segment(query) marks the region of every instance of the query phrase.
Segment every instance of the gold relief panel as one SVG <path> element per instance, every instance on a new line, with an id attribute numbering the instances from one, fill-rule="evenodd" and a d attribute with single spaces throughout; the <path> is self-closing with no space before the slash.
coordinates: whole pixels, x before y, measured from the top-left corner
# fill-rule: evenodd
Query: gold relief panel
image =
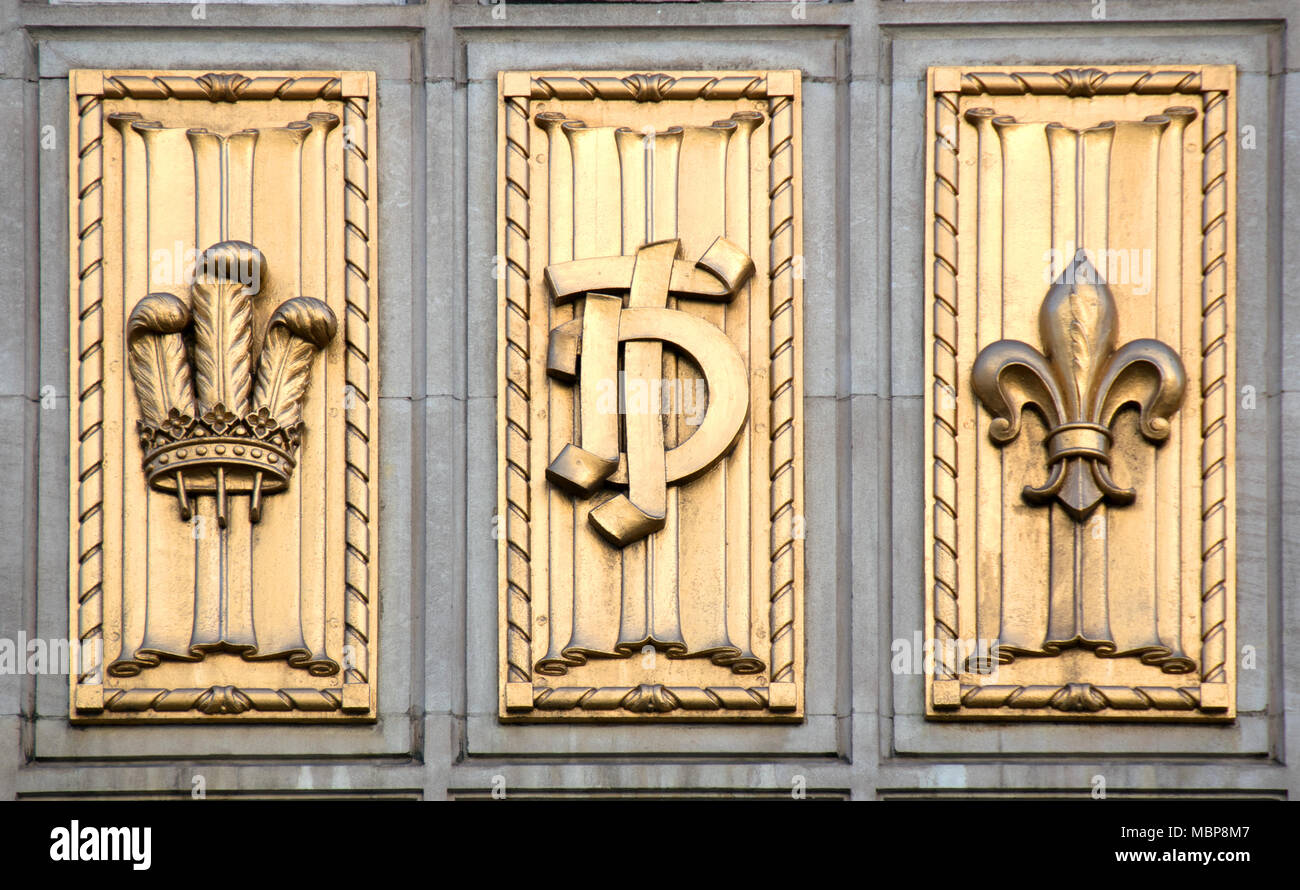
<path id="1" fill-rule="evenodd" d="M 927 715 L 938 719 L 1229 720 L 1235 717 L 1234 369 L 1235 68 L 1172 65 L 1167 68 L 932 68 L 928 79 L 926 282 L 926 521 Z"/>
<path id="2" fill-rule="evenodd" d="M 71 381 L 70 639 L 77 641 L 71 681 L 71 717 L 89 722 L 370 720 L 375 718 L 377 491 L 370 476 L 376 463 L 375 75 L 364 72 L 73 71 L 70 76 Z"/>
<path id="3" fill-rule="evenodd" d="M 803 716 L 800 75 L 798 71 L 629 73 L 605 72 L 502 72 L 499 82 L 499 449 L 500 717 L 511 720 L 799 720 Z"/>

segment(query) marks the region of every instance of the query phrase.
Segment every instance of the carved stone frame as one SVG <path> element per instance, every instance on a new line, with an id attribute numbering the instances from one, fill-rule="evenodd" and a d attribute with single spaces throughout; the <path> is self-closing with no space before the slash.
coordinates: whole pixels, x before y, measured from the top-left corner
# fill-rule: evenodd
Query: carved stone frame
<path id="1" fill-rule="evenodd" d="M 799 71 L 633 73 L 604 72 L 506 72 L 499 74 L 498 246 L 501 259 L 498 310 L 498 437 L 499 717 L 504 720 L 637 720 L 654 713 L 657 722 L 731 719 L 797 721 L 803 718 L 804 638 L 804 555 L 799 525 L 803 512 L 802 283 L 797 267 L 802 251 L 802 154 Z M 771 219 L 769 224 L 771 441 L 770 501 L 772 518 L 769 554 L 770 612 L 770 677 L 781 678 L 765 687 L 688 687 L 649 685 L 618 687 L 536 687 L 532 648 L 531 552 L 529 478 L 543 469 L 529 466 L 530 358 L 539 346 L 529 342 L 529 162 L 532 101 L 553 98 L 654 102 L 707 98 L 768 100 Z"/>
<path id="2" fill-rule="evenodd" d="M 1235 418 L 1232 408 L 1235 389 L 1235 68 L 1230 65 L 1188 65 L 1154 69 L 1112 66 L 1068 68 L 1042 66 L 930 68 L 927 89 L 925 276 L 926 395 L 925 456 L 925 639 L 935 646 L 933 670 L 925 671 L 926 716 L 932 719 L 988 719 L 1225 721 L 1235 719 Z M 1201 413 L 1201 644 L 1199 654 L 1200 687 L 1146 686 L 1123 687 L 1073 683 L 1062 686 L 966 685 L 945 641 L 959 640 L 958 604 L 965 595 L 958 586 L 957 560 L 975 555 L 962 552 L 957 541 L 958 416 L 968 382 L 957 380 L 957 330 L 965 310 L 958 305 L 958 217 L 959 97 L 989 95 L 1116 96 L 1128 94 L 1204 96 L 1201 221 L 1201 393 L 1188 392 L 1187 401 L 1199 396 Z"/>
<path id="3" fill-rule="evenodd" d="M 378 486 L 371 483 L 378 464 L 378 372 L 376 200 L 376 75 L 359 71 L 251 71 L 244 73 L 189 71 L 69 71 L 70 159 L 71 421 L 69 611 L 71 654 L 69 716 L 75 723 L 252 721 L 265 722 L 373 721 L 377 718 Z M 125 361 L 104 351 L 104 188 L 104 101 L 125 98 L 223 103 L 323 99 L 342 102 L 346 152 L 343 161 L 344 313 L 337 333 L 344 349 L 344 385 L 349 395 L 339 466 L 328 471 L 341 474 L 346 508 L 336 540 L 342 544 L 344 638 L 352 653 L 341 673 L 343 685 L 329 688 L 117 688 L 105 683 L 104 607 L 104 530 L 103 493 L 114 468 L 105 467 L 101 427 L 105 418 L 105 373 L 125 374 Z"/>

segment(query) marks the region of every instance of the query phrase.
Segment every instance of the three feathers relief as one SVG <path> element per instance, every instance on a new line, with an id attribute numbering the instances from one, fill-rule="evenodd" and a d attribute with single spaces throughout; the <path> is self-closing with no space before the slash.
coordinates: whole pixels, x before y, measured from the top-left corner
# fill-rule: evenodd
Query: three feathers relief
<path id="1" fill-rule="evenodd" d="M 253 299 L 261 285 L 262 254 L 254 246 L 237 240 L 216 244 L 200 256 L 188 303 L 169 293 L 150 293 L 132 310 L 127 327 L 129 363 L 143 420 L 160 428 L 178 416 L 195 418 L 220 408 L 238 418 L 264 408 L 280 428 L 290 429 L 300 421 L 313 358 L 336 335 L 337 323 L 334 313 L 322 300 L 306 297 L 293 298 L 280 305 L 269 319 L 254 384 L 254 324 Z M 186 329 L 191 330 L 193 349 L 186 348 Z"/>
<path id="2" fill-rule="evenodd" d="M 169 293 L 149 293 L 135 307 L 127 322 L 128 362 L 140 409 L 146 472 L 153 487 L 176 492 L 183 520 L 191 517 L 188 489 L 217 495 L 217 523 L 227 525 L 227 493 L 250 493 L 250 520 L 260 519 L 262 492 L 283 490 L 288 482 L 301 430 L 303 407 L 315 354 L 326 347 L 337 331 L 336 316 L 325 302 L 300 296 L 278 305 L 267 323 L 259 356 L 255 354 L 253 299 L 261 290 L 263 254 L 252 244 L 227 240 L 210 247 L 200 256 L 187 301 Z"/>

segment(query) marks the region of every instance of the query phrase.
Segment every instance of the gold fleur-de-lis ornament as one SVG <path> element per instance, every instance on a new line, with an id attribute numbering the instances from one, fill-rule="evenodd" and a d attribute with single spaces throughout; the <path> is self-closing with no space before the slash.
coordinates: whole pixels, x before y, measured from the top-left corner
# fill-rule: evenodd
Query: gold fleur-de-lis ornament
<path id="1" fill-rule="evenodd" d="M 1119 486 L 1111 476 L 1112 423 L 1120 410 L 1131 405 L 1138 406 L 1141 435 L 1156 445 L 1170 437 L 1170 419 L 1182 401 L 1187 378 L 1181 360 L 1169 346 L 1155 339 L 1137 339 L 1115 348 L 1116 305 L 1110 290 L 1082 248 L 1048 290 L 1038 316 L 1043 352 L 1022 341 L 1007 338 L 986 346 L 977 357 L 971 371 L 971 388 L 994 417 L 989 429 L 990 439 L 1002 446 L 1019 436 L 1023 409 L 1034 406 L 1050 428 L 1045 443 L 1049 476 L 1041 486 L 1026 485 L 1022 497 L 1031 504 L 1043 504 L 1056 497 L 1075 521 L 1084 521 L 1102 501 L 1122 506 L 1134 502 L 1136 490 Z"/>

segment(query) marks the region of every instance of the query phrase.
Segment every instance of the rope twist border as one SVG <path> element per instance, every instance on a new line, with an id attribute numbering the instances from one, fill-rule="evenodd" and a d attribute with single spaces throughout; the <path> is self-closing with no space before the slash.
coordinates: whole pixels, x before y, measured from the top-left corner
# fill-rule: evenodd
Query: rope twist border
<path id="1" fill-rule="evenodd" d="M 353 654 L 343 676 L 346 684 L 368 684 L 371 663 L 370 646 L 371 561 L 370 520 L 372 511 L 370 478 L 371 422 L 370 412 L 372 393 L 369 363 L 372 355 L 370 239 L 369 99 L 350 96 L 344 100 L 344 287 L 346 307 L 344 373 L 348 409 L 345 413 L 345 556 L 344 560 L 345 602 L 344 647 Z"/>
<path id="2" fill-rule="evenodd" d="M 933 632 L 937 653 L 934 671 L 935 679 L 957 680 L 956 642 L 958 629 L 957 452 L 958 419 L 957 376 L 958 294 L 958 179 L 959 125 L 957 93 L 943 91 L 934 95 L 934 158 L 934 191 L 932 312 L 934 341 L 932 345 L 932 471 L 933 499 L 931 507 L 934 534 L 933 551 Z"/>
<path id="3" fill-rule="evenodd" d="M 765 77 L 753 75 L 725 76 L 692 76 L 676 77 L 660 74 L 636 74 L 625 77 L 601 76 L 582 77 L 539 75 L 532 78 L 531 99 L 576 99 L 629 100 L 639 102 L 656 102 L 672 100 L 767 98 L 767 83 Z"/>
<path id="4" fill-rule="evenodd" d="M 248 711 L 271 712 L 301 711 L 322 712 L 339 710 L 342 705 L 342 696 L 338 690 L 302 688 L 269 689 L 226 686 L 171 689 L 139 688 L 111 691 L 105 696 L 104 710 L 115 713 L 172 712 L 196 710 L 209 715 L 234 715 Z"/>
<path id="5" fill-rule="evenodd" d="M 1053 72 L 1030 71 L 1020 72 L 975 72 L 964 74 L 961 80 L 961 94 L 966 95 L 1063 95 L 1071 97 L 1093 97 L 1099 95 L 1121 95 L 1131 93 L 1143 95 L 1194 94 L 1201 92 L 1201 74 L 1197 71 L 1148 71 L 1106 72 L 1093 68 L 1068 68 Z"/>
<path id="6" fill-rule="evenodd" d="M 77 95 L 78 119 L 77 149 L 78 169 L 77 221 L 79 242 L 77 261 L 78 278 L 77 367 L 71 379 L 76 387 L 78 412 L 77 451 L 77 602 L 79 659 L 75 684 L 102 688 L 103 633 L 104 445 L 103 421 L 105 405 L 103 331 L 103 100 L 99 95 Z"/>
<path id="7" fill-rule="evenodd" d="M 770 339 L 769 402 L 770 424 L 770 683 L 794 683 L 795 639 L 795 411 L 795 239 L 793 110 L 794 96 L 774 96 L 769 100 L 770 128 L 769 177 L 770 222 L 769 235 L 770 264 Z"/>
<path id="8" fill-rule="evenodd" d="M 1227 633 L 1227 500 L 1228 386 L 1227 300 L 1228 180 L 1228 104 L 1226 91 L 1207 92 L 1203 110 L 1202 261 L 1202 575 L 1201 680 L 1206 683 L 1226 683 Z"/>
<path id="9" fill-rule="evenodd" d="M 762 710 L 768 707 L 769 700 L 767 687 L 672 687 L 654 684 L 626 687 L 546 687 L 539 690 L 533 706 L 537 709 L 547 711 L 581 710 L 598 711 L 626 710 L 635 713 L 664 713 L 676 710 L 699 711 L 724 710 Z"/>
<path id="10" fill-rule="evenodd" d="M 529 407 L 531 398 L 530 369 L 529 244 L 530 150 L 530 100 L 526 96 L 505 96 L 504 195 L 505 210 L 504 253 L 504 340 L 505 426 L 503 435 L 506 569 L 506 639 L 507 683 L 532 683 L 531 649 L 531 516 L 529 454 L 532 433 Z"/>
<path id="11" fill-rule="evenodd" d="M 1080 712 L 1093 713 L 1104 709 L 1127 710 L 1195 710 L 1200 704 L 1199 690 L 1194 687 L 1125 687 L 1099 686 L 1083 683 L 1060 685 L 1029 685 L 961 686 L 961 702 L 964 707 L 978 709 L 1008 708 L 1021 710 L 1034 709 L 1049 709 L 1064 712 Z"/>
<path id="12" fill-rule="evenodd" d="M 341 78 L 324 76 L 295 77 L 287 76 L 260 76 L 251 78 L 238 74 L 209 73 L 200 76 L 170 75 L 151 76 L 124 74 L 105 77 L 103 98 L 168 99 L 205 99 L 210 101 L 231 103 L 241 100 L 265 100 L 276 99 L 291 100 L 340 99 L 343 94 Z"/>

